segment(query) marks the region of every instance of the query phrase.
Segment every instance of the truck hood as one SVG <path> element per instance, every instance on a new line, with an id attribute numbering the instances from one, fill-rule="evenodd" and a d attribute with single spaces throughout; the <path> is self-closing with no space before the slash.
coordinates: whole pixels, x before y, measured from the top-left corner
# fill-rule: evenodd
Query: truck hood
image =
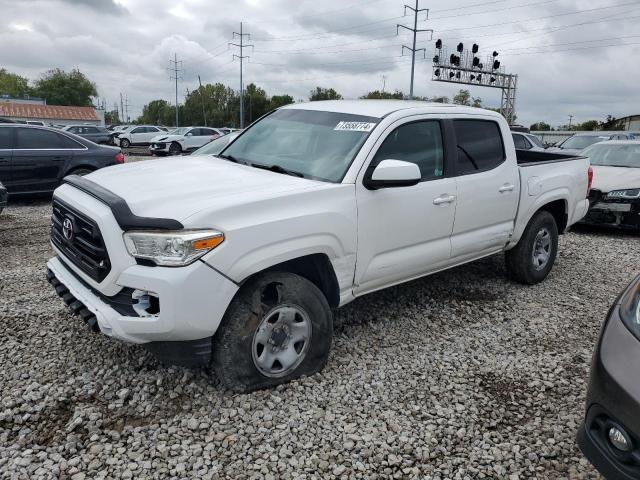
<path id="1" fill-rule="evenodd" d="M 153 137 L 150 141 L 152 142 L 167 142 L 183 140 L 185 136 L 179 135 L 175 135 L 164 134 Z"/>
<path id="2" fill-rule="evenodd" d="M 592 188 L 599 190 L 605 193 L 616 190 L 638 188 L 640 188 L 640 168 L 632 168 L 592 165 L 594 174 L 593 177 Z"/>
<path id="3" fill-rule="evenodd" d="M 173 157 L 162 160 L 154 160 L 132 163 L 101 169 L 86 176 L 86 178 L 106 188 L 124 199 L 134 214 L 147 217 L 172 218 L 181 222 L 197 212 L 219 210 L 280 197 L 307 190 L 331 188 L 334 184 L 295 177 L 237 164 L 208 155 L 204 156 Z"/>

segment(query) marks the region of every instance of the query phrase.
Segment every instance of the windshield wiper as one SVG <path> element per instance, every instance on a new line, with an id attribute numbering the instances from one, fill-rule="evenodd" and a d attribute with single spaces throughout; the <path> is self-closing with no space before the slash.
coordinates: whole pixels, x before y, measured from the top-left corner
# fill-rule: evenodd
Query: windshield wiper
<path id="1" fill-rule="evenodd" d="M 288 169 L 276 164 L 270 165 L 261 164 L 255 163 L 248 164 L 253 167 L 271 171 L 276 173 L 280 173 L 298 177 L 305 178 L 304 174 L 300 172 Z"/>
<path id="2" fill-rule="evenodd" d="M 237 163 L 242 163 L 237 158 L 231 155 L 221 154 L 216 154 L 213 156 Z"/>
<path id="3" fill-rule="evenodd" d="M 458 144 L 457 147 L 459 149 L 467 156 L 473 165 L 476 170 L 479 170 L 478 165 L 476 161 L 474 159 L 463 147 Z"/>

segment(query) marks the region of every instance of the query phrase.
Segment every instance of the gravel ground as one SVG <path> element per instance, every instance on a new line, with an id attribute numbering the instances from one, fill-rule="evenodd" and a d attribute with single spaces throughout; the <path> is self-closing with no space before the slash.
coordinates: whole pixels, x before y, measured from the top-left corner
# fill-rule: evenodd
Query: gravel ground
<path id="1" fill-rule="evenodd" d="M 87 331 L 81 320 L 70 315 L 45 280 L 44 263 L 51 254 L 47 239 L 50 206 L 46 199 L 13 205 L 0 216 L 0 319 L 4 331 L 0 339 L 0 479 L 70 478 L 74 480 L 101 478 L 411 478 L 444 479 L 599 478 L 574 444 L 574 435 L 582 415 L 590 355 L 602 320 L 611 302 L 633 275 L 640 258 L 640 238 L 612 233 L 580 232 L 563 236 L 556 266 L 546 282 L 529 288 L 505 281 L 502 257 L 498 256 L 361 298 L 343 309 L 330 361 L 323 373 L 270 391 L 239 395 L 225 391 L 208 371 L 163 367 L 140 347 L 127 345 Z"/>

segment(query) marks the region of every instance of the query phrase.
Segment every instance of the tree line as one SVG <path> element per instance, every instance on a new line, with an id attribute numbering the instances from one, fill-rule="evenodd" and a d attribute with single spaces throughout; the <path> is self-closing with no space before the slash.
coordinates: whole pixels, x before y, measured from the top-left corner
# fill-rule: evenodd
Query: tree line
<path id="1" fill-rule="evenodd" d="M 530 125 L 530 130 L 533 131 L 599 131 L 618 131 L 624 129 L 619 120 L 608 114 L 604 121 L 590 120 L 580 123 L 572 125 L 564 124 L 565 125 L 560 125 L 556 128 L 551 127 L 550 125 L 542 121 Z"/>

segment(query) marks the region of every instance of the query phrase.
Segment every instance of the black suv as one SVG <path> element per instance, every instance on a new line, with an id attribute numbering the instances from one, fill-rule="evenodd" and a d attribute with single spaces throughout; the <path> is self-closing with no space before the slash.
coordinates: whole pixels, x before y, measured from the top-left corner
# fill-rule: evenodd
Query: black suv
<path id="1" fill-rule="evenodd" d="M 124 156 L 119 148 L 99 145 L 73 134 L 50 128 L 18 124 L 0 124 L 0 179 L 10 194 L 51 192 L 59 185 L 64 177 L 70 174 L 83 175 L 104 167 L 124 163 Z"/>
<path id="2" fill-rule="evenodd" d="M 106 128 L 101 126 L 85 125 L 69 125 L 71 126 L 66 126 L 61 130 L 72 133 L 98 144 L 109 144 L 111 141 L 111 132 Z"/>

